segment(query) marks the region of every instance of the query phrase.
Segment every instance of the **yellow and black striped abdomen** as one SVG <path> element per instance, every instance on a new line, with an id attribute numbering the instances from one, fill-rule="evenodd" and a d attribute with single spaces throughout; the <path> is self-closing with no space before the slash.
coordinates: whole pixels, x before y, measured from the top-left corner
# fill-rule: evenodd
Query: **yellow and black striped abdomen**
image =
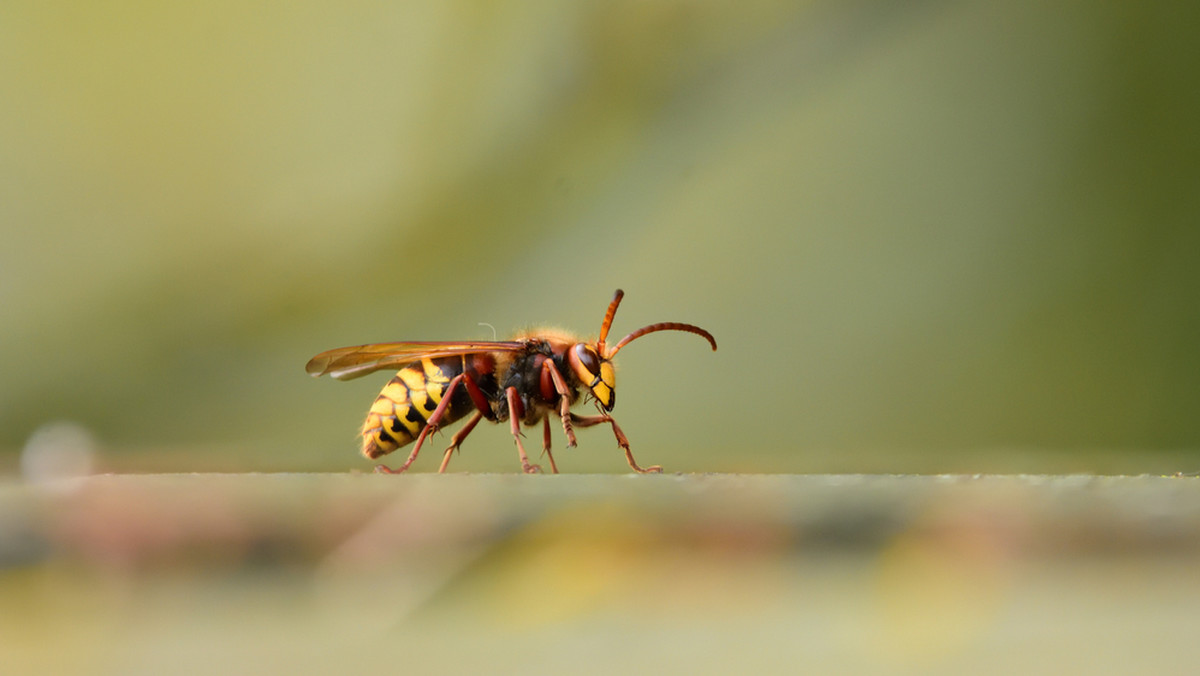
<path id="1" fill-rule="evenodd" d="M 463 361 L 460 356 L 439 359 L 425 358 L 400 370 L 384 387 L 370 409 L 362 429 L 364 455 L 372 459 L 391 452 L 415 440 L 440 402 L 450 380 L 462 371 Z M 444 423 L 456 421 L 452 411 L 448 411 Z"/>
<path id="2" fill-rule="evenodd" d="M 473 355 L 422 359 L 401 369 L 385 386 L 370 409 L 362 428 L 364 456 L 373 459 L 393 451 L 414 441 L 426 426 L 429 418 L 442 400 L 451 379 L 464 372 L 465 364 L 486 395 L 491 395 L 495 388 L 494 363 L 490 358 Z M 474 405 L 465 387 L 459 387 L 454 393 L 441 422 L 442 426 L 455 422 L 471 411 Z"/>

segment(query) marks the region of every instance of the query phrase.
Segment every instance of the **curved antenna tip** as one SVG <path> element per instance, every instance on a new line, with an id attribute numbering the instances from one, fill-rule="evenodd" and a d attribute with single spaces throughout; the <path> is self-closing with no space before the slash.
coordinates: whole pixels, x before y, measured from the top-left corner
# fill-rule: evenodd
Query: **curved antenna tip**
<path id="1" fill-rule="evenodd" d="M 634 340 L 650 333 L 669 330 L 686 332 L 699 335 L 707 340 L 716 352 L 717 346 L 715 339 L 709 332 L 695 325 L 673 322 L 663 322 L 644 327 L 627 335 L 620 341 L 607 353 L 610 358 L 626 345 Z"/>

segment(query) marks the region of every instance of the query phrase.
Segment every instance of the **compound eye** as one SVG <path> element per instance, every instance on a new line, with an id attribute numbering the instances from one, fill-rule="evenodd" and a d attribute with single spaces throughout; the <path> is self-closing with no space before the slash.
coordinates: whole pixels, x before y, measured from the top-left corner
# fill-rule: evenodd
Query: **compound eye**
<path id="1" fill-rule="evenodd" d="M 580 365 L 590 374 L 594 376 L 599 375 L 600 369 L 599 358 L 595 351 L 583 344 L 578 344 L 574 346 L 574 351 Z"/>

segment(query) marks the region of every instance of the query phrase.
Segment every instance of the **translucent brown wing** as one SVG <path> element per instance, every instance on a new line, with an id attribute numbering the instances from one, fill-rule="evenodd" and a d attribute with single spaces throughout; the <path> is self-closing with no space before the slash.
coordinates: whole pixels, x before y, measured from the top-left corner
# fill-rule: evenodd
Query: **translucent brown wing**
<path id="1" fill-rule="evenodd" d="M 315 377 L 327 374 L 338 380 L 348 380 L 360 377 L 381 369 L 392 368 L 397 369 L 426 357 L 438 357 L 471 354 L 481 352 L 519 352 L 526 348 L 526 343 L 514 341 L 499 342 L 477 341 L 472 342 L 456 341 L 433 341 L 429 342 L 404 342 L 372 344 L 339 348 L 320 353 L 311 359 L 306 366 L 306 372 Z"/>

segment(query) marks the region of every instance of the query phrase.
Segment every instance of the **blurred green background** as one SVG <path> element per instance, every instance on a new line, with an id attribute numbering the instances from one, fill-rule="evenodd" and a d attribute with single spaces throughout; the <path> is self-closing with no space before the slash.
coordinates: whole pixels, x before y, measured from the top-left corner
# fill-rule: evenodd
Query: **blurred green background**
<path id="1" fill-rule="evenodd" d="M 615 287 L 628 292 L 613 333 L 667 320 L 697 323 L 717 335 L 720 352 L 685 334 L 656 334 L 621 353 L 618 416 L 640 461 L 676 471 L 1171 471 L 1196 469 L 1200 402 L 1200 78 L 1194 32 L 1200 6 L 1173 3 L 789 2 L 431 3 L 16 3 L 0 4 L 0 463 L 10 471 L 35 430 L 59 420 L 79 424 L 99 449 L 98 468 L 118 470 L 363 470 L 354 431 L 387 375 L 346 383 L 307 378 L 302 365 L 319 350 L 370 341 L 475 338 L 546 322 L 594 334 Z M 505 430 L 488 426 L 472 435 L 452 470 L 516 471 L 516 457 Z M 588 430 L 558 464 L 567 472 L 628 472 L 607 431 Z M 440 439 L 414 468 L 435 471 L 445 440 Z"/>

